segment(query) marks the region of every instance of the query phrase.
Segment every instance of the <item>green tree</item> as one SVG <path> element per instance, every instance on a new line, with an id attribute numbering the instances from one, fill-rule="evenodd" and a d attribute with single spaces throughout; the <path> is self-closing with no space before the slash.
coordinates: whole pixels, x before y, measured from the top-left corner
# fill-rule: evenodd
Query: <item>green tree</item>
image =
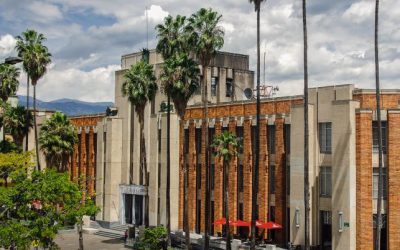
<path id="1" fill-rule="evenodd" d="M 227 242 L 226 249 L 229 250 L 231 249 L 231 237 L 229 221 L 229 170 L 229 166 L 232 159 L 237 156 L 237 150 L 240 146 L 240 140 L 236 136 L 236 135 L 228 131 L 224 131 L 224 132 L 218 135 L 214 136 L 212 147 L 214 151 L 215 156 L 220 158 L 223 162 L 223 171 L 224 195 L 223 199 L 224 205 L 224 210 L 226 222 L 225 229 L 225 234 L 227 237 Z"/>
<path id="2" fill-rule="evenodd" d="M 190 99 L 199 87 L 199 73 L 200 73 L 198 65 L 194 60 L 189 58 L 188 54 L 182 53 L 171 57 L 164 62 L 163 69 L 161 76 L 161 80 L 165 93 L 172 98 L 176 110 L 181 122 L 181 127 L 183 127 L 184 116 L 185 116 L 187 104 Z M 189 180 L 187 165 L 184 157 L 183 157 L 184 179 L 184 225 L 186 244 L 187 249 L 191 249 L 188 219 L 188 178 Z"/>
<path id="3" fill-rule="evenodd" d="M 215 56 L 217 51 L 222 48 L 224 41 L 224 33 L 223 29 L 219 24 L 222 17 L 221 15 L 211 9 L 203 8 L 189 18 L 189 23 L 188 30 L 191 34 L 189 40 L 197 58 L 202 66 L 202 88 L 203 86 L 202 95 L 202 100 L 204 108 L 204 121 L 208 120 L 208 96 L 207 73 L 208 68 L 211 64 L 212 60 Z M 211 224 L 210 210 L 211 212 L 210 186 L 209 153 L 208 129 L 205 129 L 204 140 L 206 146 L 205 150 L 206 158 L 206 192 L 205 225 L 205 249 L 209 249 L 209 236 Z M 206 121 L 202 124 L 208 126 Z"/>
<path id="4" fill-rule="evenodd" d="M 27 29 L 26 31 L 21 34 L 21 35 L 16 37 L 17 41 L 15 49 L 17 50 L 18 54 L 19 57 L 22 58 L 27 54 L 29 53 L 29 47 L 36 44 L 42 44 L 46 39 L 43 34 L 39 33 L 38 33 L 34 30 Z M 29 119 L 29 112 L 28 114 L 29 106 L 29 101 L 30 95 L 29 91 L 30 89 L 29 76 L 28 72 L 30 69 L 29 63 L 26 59 L 23 62 L 23 68 L 24 70 L 27 74 L 27 80 L 26 109 L 27 110 L 26 117 L 26 121 L 30 120 Z M 26 125 L 26 132 L 25 151 L 28 151 L 28 139 L 29 127 L 30 129 L 28 122 Z"/>
<path id="5" fill-rule="evenodd" d="M 26 41 L 22 38 L 16 38 L 18 39 L 16 48 L 20 57 L 23 59 L 23 65 L 24 69 L 29 77 L 33 86 L 33 102 L 34 116 L 33 114 L 34 125 L 35 145 L 37 166 L 39 171 L 41 169 L 39 157 L 38 135 L 37 131 L 36 116 L 37 107 L 36 106 L 36 86 L 39 80 L 44 76 L 47 71 L 47 67 L 51 62 L 51 55 L 48 50 L 48 48 L 44 45 L 42 43 L 45 39 L 42 34 L 37 34 L 35 31 L 29 30 L 26 32 L 33 36 L 28 39 L 34 39 Z"/>
<path id="6" fill-rule="evenodd" d="M 9 152 L 7 153 L 0 153 L 0 177 L 4 180 L 4 184 L 6 188 L 8 183 L 8 179 L 12 174 L 13 172 L 21 170 L 25 170 L 32 166 L 31 164 L 30 166 L 32 154 L 29 152 L 23 153 L 13 152 Z"/>
<path id="7" fill-rule="evenodd" d="M 174 85 L 175 79 L 180 72 L 174 72 L 186 64 L 181 59 L 192 65 L 194 62 L 189 62 L 189 59 L 187 55 L 183 56 L 182 53 L 189 53 L 188 35 L 186 31 L 187 27 L 186 17 L 178 15 L 175 18 L 169 15 L 164 20 L 164 24 L 160 24 L 156 26 L 158 41 L 156 49 L 163 57 L 165 62 L 164 63 L 161 79 L 167 99 L 167 162 L 166 205 L 168 240 L 168 244 L 170 244 L 170 230 L 171 232 L 170 223 L 170 129 L 171 97 L 173 98 L 170 93 L 171 87 Z M 185 212 L 184 224 L 184 228 L 186 235 L 186 244 L 190 247 L 190 242 L 187 213 Z M 184 96 L 182 100 L 174 100 L 177 102 L 187 102 L 188 99 Z M 178 95 L 184 95 L 181 90 L 186 87 L 182 85 L 180 89 L 175 91 L 182 92 Z M 187 202 L 184 202 L 184 212 L 187 211 Z M 188 190 L 184 188 L 184 194 Z M 187 164 L 183 163 L 184 169 Z M 182 121 L 184 116 L 180 116 Z"/>
<path id="8" fill-rule="evenodd" d="M 254 3 L 255 9 L 257 13 L 257 81 L 256 85 L 257 91 L 256 111 L 257 115 L 256 116 L 256 120 L 255 151 L 257 152 L 255 158 L 254 171 L 252 171 L 252 213 L 251 234 L 252 238 L 251 239 L 251 249 L 255 249 L 255 235 L 256 231 L 257 209 L 257 204 L 258 182 L 259 158 L 259 139 L 260 117 L 260 15 L 261 3 L 266 0 L 249 0 L 250 3 Z"/>
<path id="9" fill-rule="evenodd" d="M 140 171 L 141 169 L 140 182 L 141 185 L 149 185 L 149 175 L 147 167 L 145 138 L 144 135 L 144 111 L 147 103 L 154 99 L 158 88 L 152 65 L 142 59 L 141 61 L 131 66 L 131 68 L 127 70 L 124 76 L 125 80 L 122 85 L 121 91 L 123 96 L 128 98 L 128 99 L 134 107 L 136 113 L 138 117 L 140 126 Z M 149 199 L 147 193 L 146 197 L 145 208 L 145 225 L 149 226 Z"/>
<path id="10" fill-rule="evenodd" d="M 78 143 L 78 137 L 76 128 L 71 123 L 67 116 L 60 112 L 56 112 L 42 125 L 39 137 L 40 148 L 45 154 L 48 167 L 55 167 L 59 171 L 63 172 L 67 170 L 68 163 L 69 159 L 73 152 L 75 143 Z"/>
<path id="11" fill-rule="evenodd" d="M 27 123 L 30 129 L 33 125 L 33 120 L 32 113 L 28 110 L 25 109 L 25 107 L 21 106 L 14 107 L 8 106 L 5 111 L 4 118 L 4 125 L 12 136 L 14 141 L 18 147 L 22 148 L 23 140 L 25 136 L 26 125 Z M 28 121 L 26 121 L 26 113 L 28 113 Z"/>
<path id="12" fill-rule="evenodd" d="M 8 99 L 9 97 L 15 95 L 17 90 L 19 86 L 19 82 L 18 80 L 20 73 L 19 69 L 14 66 L 15 65 L 5 64 L 0 64 L 0 98 L 3 102 L 4 104 Z"/>

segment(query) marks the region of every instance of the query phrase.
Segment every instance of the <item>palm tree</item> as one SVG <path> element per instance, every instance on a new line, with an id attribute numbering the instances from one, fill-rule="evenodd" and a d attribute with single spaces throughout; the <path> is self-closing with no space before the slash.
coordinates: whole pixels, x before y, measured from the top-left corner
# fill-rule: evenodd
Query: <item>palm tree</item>
<path id="1" fill-rule="evenodd" d="M 33 43 L 26 46 L 24 51 L 21 55 L 23 60 L 24 69 L 25 69 L 30 79 L 33 86 L 33 95 L 34 123 L 35 145 L 37 164 L 38 171 L 41 169 L 40 162 L 39 154 L 38 139 L 36 119 L 36 110 L 37 112 L 36 103 L 36 86 L 40 78 L 42 78 L 47 71 L 47 67 L 51 62 L 51 55 L 48 51 L 48 48 L 40 43 Z"/>
<path id="2" fill-rule="evenodd" d="M 127 70 L 124 76 L 125 80 L 122 85 L 121 91 L 123 96 L 128 98 L 128 99 L 134 107 L 139 120 L 140 128 L 140 167 L 141 173 L 140 180 L 140 184 L 149 186 L 149 174 L 147 169 L 146 150 L 144 132 L 144 113 L 147 103 L 155 97 L 158 88 L 152 65 L 148 64 L 148 62 L 142 60 L 131 66 L 131 68 Z M 149 204 L 148 194 L 146 194 L 145 209 L 145 226 L 149 225 Z"/>
<path id="3" fill-rule="evenodd" d="M 173 103 L 181 122 L 181 126 L 183 126 L 184 116 L 185 116 L 187 104 L 189 100 L 195 93 L 199 86 L 199 75 L 200 71 L 197 62 L 190 58 L 188 54 L 183 52 L 173 56 L 165 61 L 163 67 L 163 71 L 160 78 L 165 92 L 168 96 L 172 98 Z M 186 245 L 187 249 L 191 249 L 188 219 L 188 179 L 189 179 L 186 161 L 186 157 L 183 157 L 184 179 L 184 225 Z"/>
<path id="4" fill-rule="evenodd" d="M 310 227 L 309 223 L 310 205 L 310 197 L 309 174 L 308 176 L 309 170 L 309 133 L 308 116 L 309 118 L 308 111 L 308 50 L 307 31 L 307 27 L 306 0 L 302 0 L 303 25 L 303 32 L 304 54 L 304 114 L 304 194 L 305 232 L 305 249 L 308 250 L 310 249 Z"/>
<path id="5" fill-rule="evenodd" d="M 380 90 L 379 67 L 379 42 L 378 38 L 379 32 L 378 34 L 379 28 L 379 0 L 376 0 L 375 9 L 375 37 L 374 41 L 375 53 L 375 66 L 376 88 L 376 106 L 377 110 L 378 130 L 378 139 L 379 161 L 378 188 L 377 211 L 377 225 L 375 243 L 375 249 L 380 250 L 381 246 L 381 239 L 382 217 L 381 213 L 383 190 L 383 183 L 382 179 L 383 165 L 382 136 L 381 115 Z"/>
<path id="6" fill-rule="evenodd" d="M 202 67 L 203 83 L 202 100 L 204 108 L 204 120 L 208 127 L 207 121 L 208 119 L 208 105 L 207 70 L 210 65 L 212 60 L 215 56 L 217 51 L 222 48 L 224 41 L 224 33 L 223 29 L 219 24 L 222 17 L 221 15 L 211 9 L 203 8 L 189 18 L 189 23 L 188 30 L 191 34 L 189 41 L 193 46 L 194 52 Z M 205 238 L 204 245 L 205 249 L 209 249 L 209 235 L 211 223 L 210 218 L 211 205 L 210 198 L 210 182 L 209 159 L 208 129 L 206 127 L 204 135 L 206 166 L 206 197 L 205 220 Z"/>
<path id="7" fill-rule="evenodd" d="M 237 150 L 240 146 L 239 139 L 232 133 L 228 131 L 225 131 L 219 135 L 215 136 L 213 142 L 212 146 L 214 149 L 214 153 L 216 157 L 220 157 L 223 161 L 224 185 L 224 210 L 226 223 L 225 228 L 225 233 L 227 240 L 226 249 L 229 250 L 231 249 L 231 238 L 229 220 L 229 179 L 228 175 L 229 171 L 229 164 L 232 158 L 236 157 L 237 153 Z"/>
<path id="8" fill-rule="evenodd" d="M 16 37 L 17 41 L 15 49 L 16 49 L 20 58 L 23 58 L 26 53 L 28 53 L 28 46 L 30 46 L 36 44 L 42 44 L 42 42 L 46 40 L 46 39 L 43 34 L 39 33 L 38 33 L 34 30 L 30 30 L 28 29 L 19 36 Z M 26 122 L 30 119 L 27 117 L 31 114 L 28 113 L 29 109 L 29 78 L 29 74 L 27 74 L 27 85 L 26 106 L 26 111 L 27 109 L 26 118 Z M 29 124 L 26 124 L 26 129 L 25 133 L 26 137 L 25 144 L 25 151 L 28 151 L 28 142 Z M 29 67 L 29 66 L 27 61 L 23 61 L 23 67 L 25 72 L 28 73 Z"/>
<path id="9" fill-rule="evenodd" d="M 24 106 L 20 106 L 14 107 L 9 106 L 6 110 L 5 112 L 4 119 L 4 123 L 8 130 L 12 136 L 14 141 L 18 147 L 22 149 L 23 140 L 25 136 L 26 128 L 26 123 L 30 129 L 33 125 L 33 119 L 32 114 L 29 110 L 27 111 Z M 28 113 L 28 121 L 26 121 L 26 113 Z"/>
<path id="10" fill-rule="evenodd" d="M 174 83 L 172 78 L 175 73 L 170 66 L 177 66 L 174 64 L 177 53 L 181 53 L 188 48 L 185 30 L 186 28 L 186 17 L 178 15 L 175 18 L 169 15 L 164 20 L 164 24 L 160 24 L 156 26 L 158 41 L 156 49 L 158 54 L 159 52 L 166 61 L 169 60 L 165 66 L 163 72 L 163 83 L 164 87 L 173 85 Z M 170 234 L 171 230 L 170 221 L 170 128 L 171 96 L 168 90 L 164 92 L 167 94 L 167 107 L 168 105 L 167 114 L 167 167 L 166 200 L 166 213 L 167 221 L 168 245 L 170 245 Z M 186 237 L 186 244 L 190 247 L 190 241 L 188 224 L 188 218 L 185 217 L 184 221 Z M 184 203 L 185 209 L 183 210 L 187 211 L 187 200 Z M 183 165 L 185 168 L 186 164 Z M 181 118 L 183 121 L 183 116 Z"/>
<path id="11" fill-rule="evenodd" d="M 15 95 L 16 92 L 18 88 L 19 84 L 18 78 L 20 73 L 18 68 L 14 67 L 13 65 L 5 64 L 0 64 L 0 98 L 2 102 L 2 107 L 0 107 L 0 112 L 4 114 L 7 107 L 6 103 L 9 97 Z M 3 143 L 5 143 L 5 126 L 3 126 Z M 2 119 L 4 120 L 4 116 Z"/>
<path id="12" fill-rule="evenodd" d="M 46 158 L 48 168 L 49 167 L 55 167 L 58 171 L 62 172 L 67 171 L 68 161 L 73 152 L 75 143 L 78 143 L 78 137 L 76 129 L 64 113 L 56 112 L 43 124 L 40 133 L 39 137 L 40 149 L 43 151 Z"/>
<path id="13" fill-rule="evenodd" d="M 255 7 L 255 11 L 257 12 L 257 84 L 256 89 L 257 87 L 257 92 L 256 113 L 257 111 L 256 120 L 255 151 L 256 153 L 254 165 L 254 171 L 252 171 L 252 212 L 251 235 L 251 248 L 255 250 L 255 240 L 257 213 L 257 203 L 258 181 L 259 157 L 259 138 L 260 116 L 260 13 L 261 3 L 266 0 L 249 0 L 250 3 L 254 3 Z"/>

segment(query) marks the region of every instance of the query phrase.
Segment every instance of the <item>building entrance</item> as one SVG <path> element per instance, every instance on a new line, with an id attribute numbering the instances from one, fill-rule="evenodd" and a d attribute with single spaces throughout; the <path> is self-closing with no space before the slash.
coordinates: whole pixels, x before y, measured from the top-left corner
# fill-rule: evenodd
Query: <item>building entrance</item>
<path id="1" fill-rule="evenodd" d="M 127 224 L 131 224 L 139 226 L 144 224 L 144 218 L 145 200 L 144 198 L 147 192 L 147 188 L 145 186 L 137 185 L 120 185 L 120 194 L 121 198 L 120 213 L 121 211 L 120 223 L 123 225 Z"/>
<path id="2" fill-rule="evenodd" d="M 320 249 L 323 250 L 331 250 L 332 248 L 332 216 L 331 211 L 320 211 L 320 229 L 321 245 Z"/>

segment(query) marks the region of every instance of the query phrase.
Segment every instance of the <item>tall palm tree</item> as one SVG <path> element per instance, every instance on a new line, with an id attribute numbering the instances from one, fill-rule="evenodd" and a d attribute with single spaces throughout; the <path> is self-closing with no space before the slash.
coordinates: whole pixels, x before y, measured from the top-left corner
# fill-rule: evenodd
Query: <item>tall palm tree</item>
<path id="1" fill-rule="evenodd" d="M 216 157 L 222 158 L 223 162 L 223 167 L 224 199 L 223 197 L 224 203 L 224 210 L 226 223 L 225 230 L 225 234 L 227 238 L 226 249 L 229 250 L 231 249 L 231 238 L 229 220 L 229 179 L 228 175 L 229 171 L 229 164 L 231 160 L 237 155 L 237 149 L 240 147 L 239 140 L 236 135 L 228 131 L 224 131 L 224 132 L 214 137 L 212 146 L 214 149 L 214 153 Z"/>
<path id="2" fill-rule="evenodd" d="M 29 128 L 33 127 L 33 119 L 32 114 L 29 110 L 27 111 L 24 106 L 20 106 L 14 107 L 9 106 L 6 110 L 4 116 L 4 122 L 5 126 L 11 134 L 16 145 L 22 149 L 23 145 L 23 140 L 25 136 L 26 128 L 27 123 Z M 28 111 L 28 121 L 26 121 L 26 116 L 25 116 Z"/>
<path id="3" fill-rule="evenodd" d="M 177 113 L 181 122 L 181 126 L 183 126 L 184 117 L 186 112 L 187 103 L 199 87 L 199 73 L 200 73 L 197 62 L 190 58 L 188 54 L 183 52 L 173 56 L 165 61 L 163 67 L 163 71 L 160 78 L 165 92 L 172 100 Z M 188 187 L 188 171 L 185 157 L 183 157 L 184 179 L 184 204 L 185 208 L 184 215 L 184 224 L 186 244 L 187 249 L 191 249 L 188 221 L 187 197 Z"/>
<path id="4" fill-rule="evenodd" d="M 164 24 L 160 24 L 156 26 L 158 41 L 156 49 L 163 57 L 167 63 L 163 69 L 163 83 L 164 87 L 173 85 L 174 81 L 173 77 L 175 74 L 171 67 L 176 65 L 174 63 L 178 54 L 188 50 L 187 36 L 185 32 L 186 26 L 186 17 L 178 15 L 175 18 L 169 15 L 164 20 Z M 170 92 L 166 90 L 167 98 L 167 107 L 168 105 L 167 114 L 167 171 L 166 194 L 166 214 L 167 220 L 168 246 L 170 243 L 170 234 L 171 230 L 170 221 L 170 129 L 171 97 Z M 184 221 L 186 237 L 186 244 L 190 247 L 190 241 L 188 223 L 188 218 L 185 217 Z M 184 203 L 185 209 L 183 210 L 187 211 L 187 200 Z M 184 168 L 187 164 L 183 164 Z M 185 193 L 188 190 L 184 190 Z M 181 118 L 183 121 L 183 116 Z"/>
<path id="5" fill-rule="evenodd" d="M 379 161 L 378 188 L 377 211 L 377 225 L 375 243 L 375 249 L 380 250 L 381 246 L 381 239 L 382 217 L 381 213 L 383 190 L 383 183 L 382 179 L 383 169 L 383 163 L 382 136 L 381 111 L 380 90 L 379 67 L 379 32 L 379 0 L 376 0 L 375 9 L 375 37 L 374 41 L 375 53 L 375 63 L 376 97 L 377 118 L 378 124 L 378 139 Z"/>
<path id="6" fill-rule="evenodd" d="M 156 78 L 154 74 L 153 66 L 149 64 L 146 61 L 142 60 L 131 66 L 131 68 L 127 70 L 124 76 L 125 80 L 122 85 L 121 91 L 123 96 L 128 98 L 128 99 L 134 107 L 139 120 L 140 128 L 140 168 L 141 172 L 140 181 L 142 185 L 149 186 L 149 174 L 147 169 L 146 150 L 144 131 L 144 113 L 147 103 L 154 98 L 158 89 L 156 82 Z M 145 225 L 149 226 L 149 205 L 148 192 L 145 198 Z"/>
<path id="7" fill-rule="evenodd" d="M 304 54 L 304 115 L 304 194 L 305 232 L 305 249 L 308 250 L 310 249 L 310 223 L 309 219 L 310 215 L 310 198 L 309 174 L 309 141 L 308 108 L 308 52 L 307 29 L 307 23 L 306 0 L 302 0 L 303 25 L 303 32 Z"/>
<path id="8" fill-rule="evenodd" d="M 207 70 L 216 54 L 217 51 L 222 48 L 224 41 L 224 30 L 219 24 L 222 17 L 221 15 L 211 9 L 202 8 L 189 18 L 189 23 L 188 30 L 191 34 L 189 41 L 193 44 L 194 52 L 202 67 L 203 82 L 202 83 L 203 90 L 202 91 L 202 100 L 204 108 L 204 123 L 208 128 L 208 99 L 207 76 Z M 210 213 L 211 209 L 210 194 L 210 182 L 209 159 L 208 129 L 206 128 L 203 136 L 205 144 L 206 172 L 206 197 L 205 220 L 205 235 L 204 248 L 209 249 L 209 234 L 211 225 L 211 221 Z"/>
<path id="9" fill-rule="evenodd" d="M 28 46 L 36 44 L 42 44 L 46 39 L 43 34 L 39 33 L 38 33 L 34 30 L 30 30 L 28 29 L 19 36 L 16 37 L 17 41 L 15 49 L 16 49 L 20 58 L 23 58 L 26 53 L 28 53 Z M 29 119 L 28 117 L 29 115 L 28 110 L 29 112 L 29 97 L 30 99 L 29 92 L 30 85 L 29 82 L 29 74 L 27 74 L 27 84 L 26 105 L 26 111 L 27 109 L 26 117 L 26 121 L 30 120 Z M 25 134 L 26 138 L 25 143 L 25 151 L 28 151 L 28 142 L 29 124 L 26 124 L 26 129 Z M 27 73 L 29 69 L 28 63 L 27 61 L 23 61 L 23 67 L 25 72 Z"/>
<path id="10" fill-rule="evenodd" d="M 266 0 L 249 0 L 250 3 L 254 3 L 255 9 L 257 13 L 257 82 L 256 89 L 257 87 L 256 116 L 256 124 L 255 147 L 255 151 L 256 153 L 254 165 L 254 171 L 252 171 L 252 212 L 251 235 L 251 248 L 255 250 L 255 240 L 257 213 L 257 203 L 258 181 L 259 159 L 259 138 L 260 116 L 260 13 L 261 3 Z"/>
<path id="11" fill-rule="evenodd" d="M 58 112 L 56 112 L 43 124 L 40 133 L 39 138 L 40 148 L 44 153 L 47 163 L 48 167 L 52 167 L 56 169 L 61 172 L 67 171 L 68 161 L 73 152 L 75 143 L 78 143 L 78 137 L 76 129 L 65 114 Z"/>
<path id="12" fill-rule="evenodd" d="M 25 50 L 22 54 L 23 63 L 25 69 L 30 79 L 33 86 L 33 94 L 34 124 L 35 145 L 37 164 L 37 169 L 41 170 L 39 153 L 38 138 L 36 115 L 37 108 L 36 105 L 36 86 L 39 80 L 44 76 L 47 71 L 47 67 L 51 62 L 51 55 L 49 52 L 47 47 L 40 43 L 33 43 L 27 45 Z"/>

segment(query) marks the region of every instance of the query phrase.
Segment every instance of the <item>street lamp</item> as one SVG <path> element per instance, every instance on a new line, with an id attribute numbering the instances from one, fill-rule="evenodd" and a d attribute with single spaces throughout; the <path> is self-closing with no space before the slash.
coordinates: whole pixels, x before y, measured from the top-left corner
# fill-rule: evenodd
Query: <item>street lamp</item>
<path id="1" fill-rule="evenodd" d="M 14 65 L 15 64 L 19 63 L 23 61 L 20 57 L 8 57 L 4 60 L 4 64 Z"/>

